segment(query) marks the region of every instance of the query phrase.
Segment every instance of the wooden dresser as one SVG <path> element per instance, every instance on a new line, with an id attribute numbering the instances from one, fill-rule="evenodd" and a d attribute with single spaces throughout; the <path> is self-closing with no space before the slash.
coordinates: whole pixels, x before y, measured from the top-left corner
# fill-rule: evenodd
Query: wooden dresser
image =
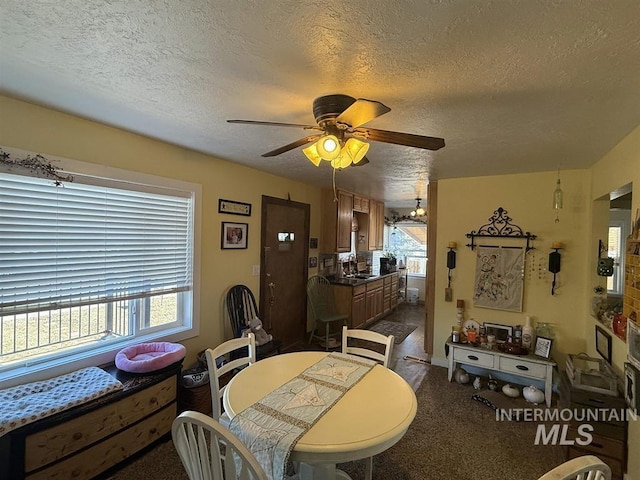
<path id="1" fill-rule="evenodd" d="M 583 455 L 595 455 L 609 465 L 612 471 L 612 480 L 622 480 L 626 469 L 627 455 L 627 422 L 625 417 L 626 403 L 622 396 L 614 396 L 582 390 L 573 387 L 565 372 L 561 372 L 560 407 L 574 412 L 578 420 L 582 419 L 582 413 L 589 411 L 595 415 L 595 412 L 602 412 L 593 420 L 588 419 L 583 421 L 572 420 L 569 427 L 570 431 L 569 438 L 578 438 L 578 427 L 581 423 L 590 425 L 593 429 L 591 433 L 592 441 L 587 445 L 576 444 L 563 446 L 565 461 Z"/>
<path id="2" fill-rule="evenodd" d="M 36 480 L 53 479 L 91 479 L 113 467 L 170 432 L 172 423 L 177 414 L 177 400 L 178 382 L 181 365 L 177 364 L 162 371 L 146 375 L 127 374 L 112 366 L 104 368 L 124 384 L 124 389 L 43 419 L 10 432 L 0 438 L 0 479 L 21 479 Z"/>

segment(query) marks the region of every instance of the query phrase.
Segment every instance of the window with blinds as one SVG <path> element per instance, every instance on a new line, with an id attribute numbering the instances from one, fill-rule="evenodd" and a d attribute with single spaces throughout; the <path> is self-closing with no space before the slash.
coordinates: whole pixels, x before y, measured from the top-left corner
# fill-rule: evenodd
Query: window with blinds
<path id="1" fill-rule="evenodd" d="M 11 174 L 0 173 L 0 370 L 27 365 L 107 345 L 116 345 L 160 332 L 190 326 L 193 285 L 193 192 L 76 175 L 74 182 L 56 186 L 51 180 Z"/>

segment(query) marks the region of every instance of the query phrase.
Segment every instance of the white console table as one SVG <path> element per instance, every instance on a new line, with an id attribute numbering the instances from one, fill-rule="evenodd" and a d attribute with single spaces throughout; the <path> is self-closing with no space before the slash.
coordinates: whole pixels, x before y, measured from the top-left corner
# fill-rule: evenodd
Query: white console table
<path id="1" fill-rule="evenodd" d="M 466 344 L 454 343 L 449 340 L 446 344 L 449 348 L 448 365 L 448 379 L 452 381 L 454 371 L 460 364 L 471 365 L 490 370 L 511 374 L 526 379 L 543 380 L 546 404 L 549 408 L 551 406 L 553 369 L 556 365 L 554 361 L 545 359 L 534 355 L 515 355 L 495 350 L 491 350 Z"/>

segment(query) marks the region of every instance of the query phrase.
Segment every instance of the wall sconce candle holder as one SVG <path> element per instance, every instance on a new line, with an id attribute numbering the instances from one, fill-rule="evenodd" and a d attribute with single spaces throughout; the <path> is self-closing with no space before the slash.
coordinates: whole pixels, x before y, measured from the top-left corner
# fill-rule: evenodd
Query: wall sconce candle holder
<path id="1" fill-rule="evenodd" d="M 561 266 L 561 256 L 559 250 L 564 246 L 559 242 L 554 242 L 552 245 L 552 250 L 555 250 L 549 254 L 548 272 L 553 273 L 553 278 L 551 292 L 552 295 L 555 295 L 556 279 L 556 275 L 560 272 Z"/>
<path id="2" fill-rule="evenodd" d="M 448 280 L 448 284 L 445 290 L 445 302 L 451 302 L 452 300 L 451 275 L 451 270 L 456 269 L 456 252 L 457 242 L 449 242 L 448 247 L 447 258 Z"/>

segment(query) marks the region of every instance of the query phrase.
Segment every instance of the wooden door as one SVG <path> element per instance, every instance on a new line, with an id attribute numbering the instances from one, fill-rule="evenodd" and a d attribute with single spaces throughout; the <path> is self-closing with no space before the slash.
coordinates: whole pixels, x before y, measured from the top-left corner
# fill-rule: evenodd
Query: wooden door
<path id="1" fill-rule="evenodd" d="M 309 230 L 310 206 L 306 204 L 267 196 L 262 196 L 261 268 L 260 295 L 260 313 L 267 330 L 283 342 L 283 350 L 305 339 L 306 331 L 307 302 L 306 295 L 306 284 L 308 276 Z"/>

